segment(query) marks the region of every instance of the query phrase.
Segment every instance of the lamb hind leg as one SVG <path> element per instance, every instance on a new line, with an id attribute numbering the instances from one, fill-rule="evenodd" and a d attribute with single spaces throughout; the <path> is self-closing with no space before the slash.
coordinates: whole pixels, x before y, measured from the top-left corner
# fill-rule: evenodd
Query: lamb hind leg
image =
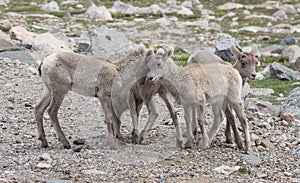
<path id="1" fill-rule="evenodd" d="M 48 88 L 47 87 L 44 95 L 40 102 L 36 105 L 35 110 L 35 117 L 37 124 L 38 138 L 41 142 L 42 143 L 42 147 L 48 147 L 48 142 L 47 142 L 45 133 L 43 125 L 43 115 L 46 109 L 49 105 L 51 100 L 51 97 L 50 92 Z"/>
<path id="2" fill-rule="evenodd" d="M 251 144 L 250 136 L 249 132 L 249 128 L 244 111 L 244 109 L 242 101 L 239 102 L 231 104 L 230 105 L 235 112 L 237 116 L 241 123 L 243 130 L 245 141 L 245 145 L 244 149 L 245 153 L 249 153 Z"/>
<path id="3" fill-rule="evenodd" d="M 210 145 L 212 141 L 216 135 L 219 130 L 220 125 L 223 120 L 222 109 L 221 105 L 217 104 L 213 104 L 215 105 L 212 105 L 213 114 L 214 118 L 213 120 L 213 124 L 208 134 L 209 139 L 209 143 Z"/>
<path id="4" fill-rule="evenodd" d="M 118 149 L 117 143 L 115 142 L 113 134 L 113 124 L 117 122 L 114 121 L 113 110 L 113 109 L 111 101 L 108 96 L 108 98 L 106 98 L 100 99 L 103 110 L 105 114 L 105 118 L 107 125 L 108 134 L 107 135 L 107 141 L 109 146 L 111 150 L 115 150 Z"/>
<path id="5" fill-rule="evenodd" d="M 51 96 L 52 96 L 48 112 L 59 140 L 63 145 L 64 148 L 66 149 L 70 149 L 71 147 L 69 142 L 66 138 L 60 126 L 57 115 L 59 107 L 61 106 L 63 100 L 65 95 L 68 91 L 69 90 L 63 90 L 63 88 L 62 88 L 57 91 L 52 91 Z"/>
<path id="6" fill-rule="evenodd" d="M 207 149 L 209 146 L 209 140 L 205 127 L 204 118 L 205 120 L 204 113 L 204 106 L 200 106 L 198 109 L 197 114 L 198 112 L 198 119 L 197 117 L 199 128 L 200 126 L 202 136 L 199 146 L 202 149 Z"/>
<path id="7" fill-rule="evenodd" d="M 190 105 L 188 106 L 184 106 L 184 116 L 187 128 L 187 137 L 186 144 L 185 142 L 184 148 L 190 148 L 192 147 L 193 139 L 192 128 L 192 124 L 196 119 L 197 118 L 193 116 L 194 111 L 192 110 L 196 110 Z"/>
<path id="8" fill-rule="evenodd" d="M 232 109 L 227 105 L 225 110 L 226 118 L 226 128 L 225 133 L 226 139 L 226 143 L 232 143 L 232 138 L 231 134 L 230 125 L 232 128 L 234 133 L 234 137 L 236 142 L 239 149 L 242 149 L 243 147 L 243 145 L 240 134 L 239 133 L 236 126 L 235 119 L 234 115 L 232 113 Z"/>

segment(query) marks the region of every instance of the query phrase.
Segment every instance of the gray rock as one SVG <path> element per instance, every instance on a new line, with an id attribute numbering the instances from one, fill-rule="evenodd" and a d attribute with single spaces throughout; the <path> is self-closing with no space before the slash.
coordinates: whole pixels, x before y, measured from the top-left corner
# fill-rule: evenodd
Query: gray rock
<path id="1" fill-rule="evenodd" d="M 285 48 L 283 46 L 279 45 L 271 45 L 263 48 L 259 48 L 259 52 L 262 53 L 269 53 L 267 52 L 271 53 L 274 53 L 281 54 Z"/>
<path id="2" fill-rule="evenodd" d="M 64 42 L 71 48 L 74 46 L 75 46 L 76 43 L 75 43 L 74 39 L 73 39 L 69 37 L 63 32 L 59 29 L 53 29 L 48 32 L 50 33 L 56 37 L 58 39 Z"/>
<path id="3" fill-rule="evenodd" d="M 111 13 L 115 13 L 128 14 L 133 14 L 137 13 L 137 8 L 129 4 L 127 4 L 123 2 L 118 0 L 119 1 L 115 1 L 115 2 L 110 10 Z"/>
<path id="4" fill-rule="evenodd" d="M 240 51 L 242 50 L 238 43 L 238 41 L 234 38 L 230 39 L 221 40 L 221 41 L 217 43 L 216 47 L 215 54 L 221 58 L 226 61 L 231 61 L 232 59 L 233 54 L 231 50 L 231 45 L 235 45 Z"/>
<path id="5" fill-rule="evenodd" d="M 35 65 L 36 63 L 35 59 L 31 56 L 30 52 L 25 50 L 21 51 L 21 50 L 19 51 L 10 51 L 0 52 L 0 57 L 5 58 L 9 58 L 11 60 L 18 60 L 22 62 L 30 64 Z"/>
<path id="6" fill-rule="evenodd" d="M 221 27 L 218 23 L 214 22 L 210 22 L 208 25 L 208 27 L 210 30 L 221 31 Z"/>
<path id="7" fill-rule="evenodd" d="M 86 14 L 87 14 L 90 19 L 97 20 L 101 20 L 105 21 L 112 20 L 112 17 L 110 13 L 105 6 L 99 6 L 99 7 L 97 6 L 93 3 L 92 2 L 90 6 L 85 13 Z"/>
<path id="8" fill-rule="evenodd" d="M 78 52 L 82 52 L 83 51 L 87 53 L 91 53 L 94 55 L 101 56 L 106 58 L 110 58 L 112 60 L 116 60 L 120 58 L 121 54 L 123 54 L 127 51 L 130 50 L 136 46 L 135 44 L 130 41 L 125 37 L 123 33 L 118 32 L 112 29 L 110 29 L 105 26 L 102 26 L 99 28 L 88 31 L 86 31 L 82 33 L 80 39 L 76 40 L 79 47 Z M 87 47 L 86 51 L 83 49 Z"/>
<path id="9" fill-rule="evenodd" d="M 7 7 L 9 2 L 11 1 L 7 0 L 0 0 L 0 7 Z"/>
<path id="10" fill-rule="evenodd" d="M 12 43 L 3 39 L 0 39 L 0 52 L 7 51 L 19 50 L 19 48 L 17 47 Z"/>
<path id="11" fill-rule="evenodd" d="M 296 119 L 300 120 L 300 102 L 299 104 L 300 98 L 300 88 L 298 87 L 291 91 L 291 92 L 287 98 L 286 99 L 284 103 L 281 107 L 281 112 L 287 112 L 292 114 Z"/>
<path id="12" fill-rule="evenodd" d="M 289 35 L 284 38 L 281 42 L 280 44 L 289 45 L 291 45 L 296 44 L 296 40 L 293 36 L 289 34 Z"/>
<path id="13" fill-rule="evenodd" d="M 281 10 L 285 11 L 285 13 L 290 14 L 296 14 L 297 12 L 294 6 L 290 4 L 285 4 L 281 6 L 280 7 Z"/>
<path id="14" fill-rule="evenodd" d="M 59 51 L 72 52 L 73 50 L 73 45 L 66 42 L 57 38 L 52 34 L 48 32 L 46 33 L 40 34 L 35 37 L 34 40 L 33 47 L 37 52 L 42 59 L 44 56 L 53 52 L 61 52 Z"/>
<path id="15" fill-rule="evenodd" d="M 270 77 L 282 80 L 300 80 L 300 72 L 296 71 L 295 71 L 284 66 L 279 63 L 272 63 L 270 66 Z"/>
<path id="16" fill-rule="evenodd" d="M 300 47 L 296 45 L 292 45 L 288 47 L 282 52 L 281 56 L 286 57 L 290 58 L 289 59 L 289 62 L 293 62 L 292 63 L 296 62 L 296 61 L 300 56 Z"/>
<path id="17" fill-rule="evenodd" d="M 285 11 L 283 10 L 279 10 L 277 11 L 273 14 L 273 18 L 274 16 L 275 18 L 280 20 L 284 20 L 288 19 L 288 17 Z"/>
<path id="18" fill-rule="evenodd" d="M 48 11 L 59 11 L 60 10 L 58 5 L 57 2 L 56 2 L 52 0 L 51 2 L 47 3 L 44 4 L 41 8 L 41 10 Z"/>
<path id="19" fill-rule="evenodd" d="M 260 166 L 261 162 L 261 159 L 258 157 L 254 155 L 242 154 L 241 155 L 241 159 L 244 160 L 249 164 L 253 166 L 257 166 L 256 167 Z"/>

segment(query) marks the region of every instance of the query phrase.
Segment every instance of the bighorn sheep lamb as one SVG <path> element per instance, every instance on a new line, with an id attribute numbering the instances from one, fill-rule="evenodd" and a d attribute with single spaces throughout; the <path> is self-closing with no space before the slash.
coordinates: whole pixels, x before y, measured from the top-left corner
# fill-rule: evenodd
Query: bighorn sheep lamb
<path id="1" fill-rule="evenodd" d="M 236 63 L 232 66 L 238 71 L 241 76 L 243 81 L 243 86 L 245 83 L 247 78 L 254 79 L 255 79 L 256 73 L 256 66 L 257 66 L 259 62 L 257 54 L 258 49 L 256 45 L 252 48 L 251 52 L 247 53 L 248 52 L 241 52 L 233 45 L 232 44 L 231 49 L 234 54 L 233 59 Z M 194 63 L 195 62 L 201 64 L 209 64 L 220 63 L 224 64 L 228 62 L 225 62 L 219 57 L 212 53 L 208 51 L 202 50 L 200 50 L 191 55 L 188 60 L 188 64 Z M 226 128 L 225 133 L 226 139 L 226 143 L 232 143 L 232 137 L 231 135 L 230 124 L 232 128 L 234 133 L 235 140 L 239 148 L 242 148 L 242 141 L 240 136 L 237 130 L 234 118 L 232 111 L 228 105 L 225 110 L 226 118 Z"/>
<path id="2" fill-rule="evenodd" d="M 179 67 L 175 63 L 170 57 L 173 55 L 174 50 L 171 46 L 165 55 L 162 55 L 161 58 L 154 57 L 153 59 L 148 59 L 147 64 L 150 70 L 147 76 L 148 76 L 149 81 L 154 82 L 160 81 L 169 91 L 171 93 L 179 98 L 183 105 L 185 113 L 189 115 L 188 119 L 186 116 L 188 139 L 192 139 L 191 130 L 191 124 L 195 123 L 196 120 L 188 120 L 195 117 L 193 113 L 197 110 L 198 116 L 198 121 L 202 134 L 202 138 L 200 144 L 200 148 L 207 148 L 216 134 L 223 118 L 222 112 L 223 113 L 227 104 L 229 104 L 236 113 L 241 123 L 245 133 L 245 150 L 247 153 L 250 149 L 250 138 L 248 126 L 243 109 L 243 102 L 241 101 L 242 79 L 236 70 L 231 65 L 219 63 L 215 64 L 202 64 L 192 63 L 183 68 Z M 207 136 L 204 126 L 204 120 L 203 109 L 206 103 L 210 103 L 212 106 L 214 117 L 214 122 Z M 196 110 L 192 108 L 196 106 Z"/>
<path id="3" fill-rule="evenodd" d="M 91 56 L 86 56 L 74 53 L 68 52 L 53 53 L 45 58 L 39 68 L 40 75 L 46 86 L 46 91 L 41 101 L 36 105 L 35 112 L 36 122 L 37 120 L 38 137 L 41 141 L 43 147 L 47 147 L 48 145 L 45 134 L 43 124 L 43 115 L 47 107 L 49 107 L 48 112 L 59 140 L 63 145 L 64 148 L 70 148 L 69 142 L 66 138 L 58 122 L 57 113 L 66 93 L 70 90 L 82 95 L 99 98 L 105 114 L 105 119 L 107 124 L 108 134 L 108 143 L 111 149 L 116 149 L 117 145 L 113 137 L 114 132 L 116 137 L 121 137 L 119 125 L 114 125 L 120 121 L 118 121 L 114 112 L 111 99 L 111 90 L 114 80 L 121 72 L 126 67 L 133 65 L 135 68 L 144 58 L 144 49 L 138 49 L 130 53 L 117 63 L 113 63 L 104 58 L 102 58 Z"/>
<path id="4" fill-rule="evenodd" d="M 156 56 L 152 50 L 148 50 L 146 54 L 150 57 L 147 61 L 147 65 L 150 70 L 147 76 L 147 80 L 152 83 L 160 82 L 173 96 L 176 100 L 178 102 L 183 105 L 184 111 L 184 116 L 187 128 L 187 134 L 186 141 L 184 145 L 185 148 L 190 148 L 192 145 L 193 137 L 192 128 L 192 124 L 196 124 L 196 112 L 199 100 L 197 94 L 196 87 L 191 76 L 185 72 L 182 68 L 177 66 L 176 64 L 172 62 L 170 57 L 172 56 L 174 51 L 172 48 L 166 51 L 168 52 L 162 51 L 158 51 Z M 157 74 L 155 74 L 156 68 L 156 63 L 159 68 L 162 66 L 165 69 L 159 69 Z M 165 63 L 170 63 L 168 66 L 164 67 Z"/>
<path id="5" fill-rule="evenodd" d="M 116 77 L 115 82 L 116 80 L 117 85 L 113 85 L 112 92 L 112 102 L 114 110 L 118 119 L 120 119 L 120 117 L 125 110 L 129 108 L 130 110 L 134 128 L 132 134 L 133 138 L 132 139 L 133 143 L 137 143 L 140 144 L 147 134 L 148 130 L 152 127 L 158 116 L 158 113 L 153 101 L 153 96 L 158 93 L 165 103 L 168 109 L 174 125 L 176 130 L 176 146 L 181 148 L 182 144 L 182 136 L 180 128 L 178 124 L 178 119 L 173 105 L 171 102 L 169 94 L 165 88 L 158 82 L 156 83 L 152 83 L 145 81 L 145 77 L 148 71 L 148 66 L 144 63 L 140 63 L 138 67 L 136 67 L 138 77 L 132 75 L 135 73 L 130 68 L 123 71 L 123 73 Z M 148 110 L 149 116 L 146 125 L 139 135 L 138 128 L 138 119 L 141 108 L 143 103 L 145 104 Z M 144 58 L 148 59 L 149 55 L 147 52 Z"/>

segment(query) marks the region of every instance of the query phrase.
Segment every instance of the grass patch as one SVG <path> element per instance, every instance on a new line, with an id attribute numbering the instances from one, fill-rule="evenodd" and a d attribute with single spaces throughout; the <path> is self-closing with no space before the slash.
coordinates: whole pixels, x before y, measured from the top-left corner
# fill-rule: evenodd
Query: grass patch
<path id="1" fill-rule="evenodd" d="M 260 100 L 271 102 L 274 105 L 282 105 L 283 100 L 277 100 L 278 97 L 281 92 L 285 97 L 288 96 L 293 89 L 299 87 L 299 85 L 294 85 L 292 84 L 298 81 L 284 81 L 268 77 L 266 79 L 262 80 L 248 80 L 248 82 L 252 89 L 253 88 L 271 88 L 274 90 L 274 94 L 272 94 L 269 96 L 259 96 L 259 97 L 251 95 L 248 97 L 253 98 L 257 98 Z"/>
<path id="2" fill-rule="evenodd" d="M 300 86 L 295 85 L 291 85 L 296 82 L 298 81 L 284 81 L 268 77 L 263 80 L 248 80 L 248 82 L 252 89 L 253 88 L 272 88 L 274 91 L 275 92 L 274 95 L 279 96 L 280 92 L 281 93 L 285 96 L 289 96 L 287 95 L 295 88 Z"/>
<path id="3" fill-rule="evenodd" d="M 187 61 L 190 55 L 186 53 L 185 52 L 182 48 L 178 47 L 175 47 L 174 49 L 174 53 L 173 60 L 179 65 L 183 67 L 187 65 Z"/>

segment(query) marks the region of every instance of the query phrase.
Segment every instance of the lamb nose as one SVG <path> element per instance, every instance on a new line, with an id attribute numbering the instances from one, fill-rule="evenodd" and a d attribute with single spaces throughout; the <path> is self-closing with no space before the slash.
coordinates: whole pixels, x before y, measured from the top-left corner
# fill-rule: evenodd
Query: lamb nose
<path id="1" fill-rule="evenodd" d="M 151 76 L 150 78 L 149 76 L 149 81 L 153 81 L 154 79 L 155 78 Z"/>

